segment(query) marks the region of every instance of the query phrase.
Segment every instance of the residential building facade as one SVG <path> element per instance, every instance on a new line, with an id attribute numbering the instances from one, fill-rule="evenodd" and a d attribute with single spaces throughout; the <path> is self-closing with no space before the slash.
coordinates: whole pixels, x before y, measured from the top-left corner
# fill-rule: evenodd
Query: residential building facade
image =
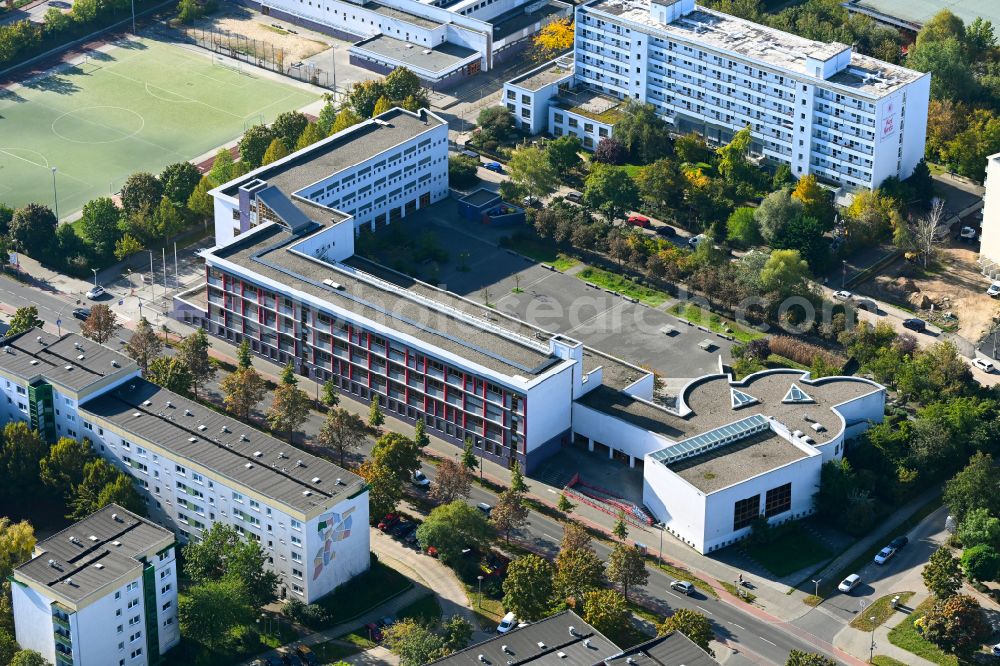
<path id="1" fill-rule="evenodd" d="M 987 161 L 986 176 L 984 183 L 985 191 L 983 199 L 983 216 L 979 263 L 984 275 L 993 280 L 1000 280 L 1000 153 L 988 157 Z"/>

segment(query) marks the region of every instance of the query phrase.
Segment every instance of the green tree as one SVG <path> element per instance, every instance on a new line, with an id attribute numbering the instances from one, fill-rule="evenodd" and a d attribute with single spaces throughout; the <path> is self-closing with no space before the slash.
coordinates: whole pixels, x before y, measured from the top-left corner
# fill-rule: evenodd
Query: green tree
<path id="1" fill-rule="evenodd" d="M 370 516 L 373 524 L 389 513 L 394 512 L 403 494 L 403 486 L 397 474 L 384 463 L 371 460 L 367 460 L 360 466 L 358 474 L 364 478 L 369 488 L 369 498 Z"/>
<path id="2" fill-rule="evenodd" d="M 144 373 L 148 372 L 149 364 L 162 353 L 163 344 L 147 319 L 142 317 L 136 328 L 125 347 L 125 353 L 137 363 Z"/>
<path id="3" fill-rule="evenodd" d="M 298 138 L 294 148 L 295 151 L 301 150 L 325 138 L 327 135 L 317 123 L 310 122 L 302 133 Z"/>
<path id="4" fill-rule="evenodd" d="M 7 333 L 8 336 L 16 335 L 35 328 L 42 328 L 44 322 L 39 318 L 37 306 L 31 305 L 17 308 L 10 321 Z"/>
<path id="5" fill-rule="evenodd" d="M 190 162 L 184 161 L 171 164 L 165 167 L 159 177 L 163 187 L 163 194 L 171 201 L 178 206 L 184 206 L 187 202 L 202 177 L 197 167 Z"/>
<path id="6" fill-rule="evenodd" d="M 373 118 L 387 112 L 392 108 L 392 101 L 383 94 L 376 102 L 373 112 Z"/>
<path id="7" fill-rule="evenodd" d="M 769 194 L 755 211 L 754 216 L 763 239 L 768 243 L 772 243 L 782 235 L 786 226 L 793 220 L 802 216 L 804 209 L 802 202 L 791 197 L 791 190 L 786 188 Z"/>
<path id="8" fill-rule="evenodd" d="M 579 602 L 589 592 L 601 587 L 605 579 L 604 564 L 592 549 L 588 547 L 569 549 L 561 549 L 555 560 L 554 588 L 561 599 L 573 598 Z"/>
<path id="9" fill-rule="evenodd" d="M 330 131 L 331 135 L 340 132 L 360 123 L 363 121 L 363 117 L 359 115 L 351 108 L 344 108 L 338 113 Z"/>
<path id="10" fill-rule="evenodd" d="M 502 141 L 513 131 L 514 127 L 513 117 L 510 111 L 504 106 L 490 106 L 482 109 L 477 116 L 477 123 L 479 132 L 483 134 L 485 139 L 495 141 Z"/>
<path id="11" fill-rule="evenodd" d="M 460 557 L 463 549 L 468 548 L 487 549 L 492 537 L 492 530 L 483 513 L 462 500 L 457 500 L 434 508 L 417 530 L 417 539 L 422 549 L 435 548 L 445 563 L 452 564 Z"/>
<path id="12" fill-rule="evenodd" d="M 348 94 L 348 102 L 356 114 L 362 118 L 371 118 L 374 114 L 375 107 L 378 99 L 384 95 L 385 90 L 384 81 L 371 80 L 369 81 L 357 82 L 353 84 Z"/>
<path id="13" fill-rule="evenodd" d="M 741 129 L 735 133 L 729 143 L 717 149 L 716 153 L 718 158 L 717 170 L 721 178 L 725 180 L 728 189 L 740 197 L 754 196 L 760 187 L 761 183 L 762 172 L 748 160 L 752 138 L 749 126 Z"/>
<path id="14" fill-rule="evenodd" d="M 92 509 L 95 511 L 112 503 L 116 504 L 141 516 L 146 515 L 146 507 L 143 500 L 136 491 L 133 480 L 129 475 L 120 472 L 113 480 L 101 488 Z"/>
<path id="15" fill-rule="evenodd" d="M 582 149 L 581 139 L 572 134 L 566 134 L 548 142 L 545 151 L 551 165 L 557 174 L 566 174 L 580 165 L 582 160 L 579 154 Z"/>
<path id="16" fill-rule="evenodd" d="M 280 138 L 274 138 L 269 145 L 262 159 L 261 164 L 266 165 L 277 161 L 289 155 L 289 152 Z"/>
<path id="17" fill-rule="evenodd" d="M 383 82 L 386 96 L 391 100 L 398 102 L 411 97 L 417 98 L 420 106 L 429 106 L 426 93 L 422 88 L 419 77 L 406 67 L 397 67 L 388 74 Z"/>
<path id="18" fill-rule="evenodd" d="M 497 531 L 503 533 L 509 545 L 511 531 L 522 527 L 527 521 L 529 511 L 522 494 L 511 487 L 501 493 L 496 504 L 490 514 L 490 521 Z"/>
<path id="19" fill-rule="evenodd" d="M 509 566 L 502 587 L 504 594 L 502 602 L 505 609 L 514 613 L 521 621 L 535 621 L 546 617 L 552 609 L 554 572 L 552 564 L 543 558 L 533 554 L 528 554 L 515 559 Z"/>
<path id="20" fill-rule="evenodd" d="M 797 183 L 791 194 L 792 198 L 802 203 L 804 215 L 815 219 L 821 222 L 824 230 L 829 230 L 834 210 L 830 192 L 819 185 L 815 175 L 806 173 Z"/>
<path id="21" fill-rule="evenodd" d="M 142 250 L 143 246 L 135 237 L 128 233 L 124 233 L 120 239 L 115 244 L 114 255 L 116 259 L 120 261 Z"/>
<path id="22" fill-rule="evenodd" d="M 225 377 L 220 383 L 220 388 L 223 393 L 224 404 L 228 410 L 244 421 L 249 421 L 254 409 L 262 402 L 268 393 L 267 382 L 253 366 L 239 368 Z"/>
<path id="23" fill-rule="evenodd" d="M 145 207 L 152 211 L 158 206 L 164 193 L 162 184 L 153 174 L 146 172 L 136 172 L 129 176 L 123 185 L 120 195 L 122 208 L 125 215 L 132 215 Z"/>
<path id="24" fill-rule="evenodd" d="M 188 25 L 192 23 L 203 15 L 203 10 L 195 0 L 179 0 L 177 7 L 178 11 L 178 19 L 180 23 Z"/>
<path id="25" fill-rule="evenodd" d="M 585 182 L 584 195 L 584 200 L 587 205 L 601 211 L 610 220 L 621 219 L 628 210 L 633 210 L 638 206 L 639 198 L 638 188 L 626 171 L 605 165 L 594 165 Z"/>
<path id="26" fill-rule="evenodd" d="M 315 123 L 322 137 L 329 136 L 337 116 L 337 110 L 332 102 L 329 101 L 322 107 Z"/>
<path id="27" fill-rule="evenodd" d="M 286 430 L 288 434 L 289 443 L 293 439 L 295 430 L 305 422 L 309 414 L 311 402 L 308 395 L 298 385 L 298 381 L 295 376 L 293 364 L 290 360 L 282 372 L 281 381 L 274 392 L 272 403 L 266 415 L 267 422 L 274 431 Z"/>
<path id="28" fill-rule="evenodd" d="M 772 241 L 771 246 L 776 250 L 796 250 L 815 274 L 826 270 L 830 263 L 830 246 L 828 241 L 824 236 L 824 229 L 822 224 L 815 218 L 802 215 L 792 219 L 784 227 L 780 235 Z"/>
<path id="29" fill-rule="evenodd" d="M 649 574 L 641 551 L 636 547 L 631 547 L 620 541 L 614 547 L 608 559 L 606 574 L 609 581 L 621 586 L 624 597 L 628 600 L 628 591 L 630 587 L 639 586 L 645 586 L 648 581 Z"/>
<path id="30" fill-rule="evenodd" d="M 39 474 L 40 461 L 48 452 L 49 448 L 36 429 L 32 431 L 25 421 L 11 421 L 4 426 L 2 441 L 0 441 L 0 478 L 4 478 L 4 491 L 12 494 L 12 497 L 29 497 L 40 487 Z"/>
<path id="31" fill-rule="evenodd" d="M 561 492 L 558 499 L 557 506 L 558 510 L 564 513 L 570 513 L 576 506 L 566 497 L 565 492 Z"/>
<path id="32" fill-rule="evenodd" d="M 516 149 L 512 154 L 508 164 L 510 179 L 527 192 L 530 196 L 538 198 L 545 196 L 553 192 L 558 185 L 558 173 L 550 161 L 546 152 L 537 146 L 523 146 Z"/>
<path id="33" fill-rule="evenodd" d="M 945 484 L 943 501 L 960 525 L 967 514 L 975 508 L 986 508 L 992 516 L 1000 514 L 1000 492 L 1000 470 L 996 467 L 990 454 L 979 452 L 971 457 L 966 467 Z"/>
<path id="34" fill-rule="evenodd" d="M 249 165 L 251 169 L 256 168 L 262 165 L 265 154 L 275 137 L 271 129 L 267 125 L 259 124 L 251 127 L 245 132 L 239 144 L 239 152 L 242 161 Z"/>
<path id="35" fill-rule="evenodd" d="M 519 462 L 516 459 L 512 461 L 511 468 L 511 478 L 510 489 L 519 493 L 523 493 L 527 492 L 528 488 L 527 484 L 525 483 L 523 474 L 521 471 Z"/>
<path id="36" fill-rule="evenodd" d="M 650 164 L 642 169 L 637 178 L 637 182 L 642 198 L 660 214 L 675 210 L 683 204 L 684 189 L 687 182 L 676 160 L 662 158 Z"/>
<path id="37" fill-rule="evenodd" d="M 930 557 L 922 572 L 924 583 L 933 594 L 940 599 L 945 599 L 952 596 L 961 588 L 962 580 L 962 575 L 958 560 L 952 554 L 947 545 L 937 549 Z"/>
<path id="38" fill-rule="evenodd" d="M 190 377 L 190 385 L 193 390 L 196 400 L 198 396 L 198 390 L 213 378 L 216 374 L 217 370 L 209 355 L 208 351 L 211 346 L 206 333 L 203 328 L 199 328 L 183 339 L 178 346 L 176 356 L 178 360 L 187 370 Z"/>
<path id="39" fill-rule="evenodd" d="M 231 150 L 226 148 L 220 148 L 216 154 L 211 168 L 208 175 L 214 186 L 219 186 L 228 182 L 235 177 L 234 168 L 234 160 Z"/>
<path id="40" fill-rule="evenodd" d="M 418 449 L 422 449 L 430 444 L 430 439 L 426 431 L 426 427 L 424 422 L 422 419 L 418 419 L 415 425 L 415 428 L 413 440 Z"/>
<path id="41" fill-rule="evenodd" d="M 1000 556 L 992 546 L 983 544 L 965 548 L 960 561 L 962 570 L 967 578 L 971 581 L 985 582 L 996 580 L 1000 566 Z"/>
<path id="42" fill-rule="evenodd" d="M 110 197 L 101 197 L 88 201 L 83 207 L 81 219 L 81 230 L 84 238 L 97 257 L 107 257 L 112 256 L 117 241 L 121 236 L 119 225 L 121 217 L 121 211 Z"/>
<path id="43" fill-rule="evenodd" d="M 800 256 L 797 250 L 776 250 L 770 254 L 760 274 L 760 284 L 767 292 L 777 294 L 783 297 L 788 295 L 805 293 L 809 291 L 809 285 L 810 273 L 808 265 Z"/>
<path id="44" fill-rule="evenodd" d="M 986 507 L 970 509 L 958 525 L 957 535 L 964 548 L 969 548 L 979 545 L 986 545 L 991 546 L 995 549 L 1000 548 L 1000 519 L 990 513 Z"/>
<path id="45" fill-rule="evenodd" d="M 15 568 L 28 561 L 31 557 L 37 540 L 32 526 L 28 521 L 24 520 L 14 523 L 8 516 L 0 516 L 0 576 L 6 581 Z M 5 591 L 9 594 L 9 590 Z"/>
<path id="46" fill-rule="evenodd" d="M 806 652 L 798 650 L 791 650 L 784 666 L 837 666 L 837 662 L 834 660 L 821 654 Z"/>
<path id="47" fill-rule="evenodd" d="M 478 158 L 465 155 L 457 154 L 449 157 L 448 166 L 449 184 L 458 188 L 467 188 L 479 182 L 479 178 L 477 174 L 480 162 Z"/>
<path id="48" fill-rule="evenodd" d="M 320 444 L 337 452 L 339 456 L 340 465 L 344 466 L 346 452 L 359 449 L 373 430 L 357 415 L 343 408 L 337 407 L 328 412 L 317 436 L 317 440 Z"/>
<path id="49" fill-rule="evenodd" d="M 222 651 L 230 647 L 231 635 L 236 627 L 252 622 L 255 613 L 245 589 L 237 578 L 225 578 L 191 586 L 178 601 L 178 620 L 182 634 L 189 639 L 199 643 L 210 649 Z"/>
<path id="50" fill-rule="evenodd" d="M 384 463 L 396 473 L 402 483 L 409 482 L 414 472 L 420 468 L 420 450 L 414 441 L 396 432 L 389 432 L 380 436 L 375 443 L 371 455 L 371 459 Z"/>
<path id="51" fill-rule="evenodd" d="M 977 92 L 977 85 L 960 40 L 955 38 L 950 38 L 939 41 L 918 42 L 916 46 L 911 48 L 906 61 L 907 66 L 918 71 L 931 73 L 931 96 L 935 99 L 965 101 L 973 99 Z"/>
<path id="52" fill-rule="evenodd" d="M 711 162 L 713 151 L 701 137 L 694 133 L 688 133 L 677 138 L 674 144 L 674 151 L 679 162 L 683 164 L 695 165 Z"/>
<path id="53" fill-rule="evenodd" d="M 625 541 L 628 535 L 628 527 L 625 519 L 625 515 L 623 511 L 619 511 L 616 520 L 614 527 L 613 525 L 612 533 L 618 541 L 623 542 Z"/>
<path id="54" fill-rule="evenodd" d="M 472 441 L 467 437 L 462 455 L 462 464 L 471 471 L 476 471 L 480 465 L 479 460 L 477 460 Z"/>
<path id="55" fill-rule="evenodd" d="M 50 253 L 54 245 L 57 223 L 55 216 L 48 207 L 34 203 L 31 203 L 14 211 L 9 227 L 9 234 L 14 249 L 25 253 L 39 260 L 46 260 L 51 258 Z"/>
<path id="56" fill-rule="evenodd" d="M 154 229 L 157 236 L 165 240 L 165 241 L 182 231 L 185 225 L 185 221 L 178 207 L 164 196 L 154 211 L 152 219 Z"/>
<path id="57" fill-rule="evenodd" d="M 741 207 L 734 210 L 730 215 L 727 221 L 727 236 L 737 246 L 745 248 L 759 244 L 762 240 L 759 224 L 754 215 L 755 209 L 751 207 Z"/>
<path id="58" fill-rule="evenodd" d="M 377 394 L 373 394 L 370 404 L 368 423 L 372 428 L 379 428 L 385 423 L 385 418 L 380 406 L 380 399 Z"/>
<path id="59" fill-rule="evenodd" d="M 968 595 L 956 595 L 939 600 L 923 619 L 923 637 L 964 660 L 970 659 L 990 634 L 990 629 L 983 617 L 982 609 L 977 601 Z"/>
<path id="60" fill-rule="evenodd" d="M 664 634 L 675 631 L 681 632 L 709 654 L 714 657 L 714 653 L 708 645 L 714 636 L 710 622 L 705 615 L 688 609 L 680 608 L 668 617 L 664 621 L 659 627 L 659 634 Z"/>
<path id="61" fill-rule="evenodd" d="M 617 637 L 622 635 L 630 629 L 631 623 L 631 613 L 623 596 L 615 590 L 607 589 L 595 589 L 587 592 L 583 598 L 583 619 L 603 635 Z"/>
<path id="62" fill-rule="evenodd" d="M 309 123 L 307 118 L 302 112 L 292 110 L 280 113 L 275 119 L 271 126 L 272 135 L 283 143 L 287 154 L 294 150 L 299 138 L 306 129 Z"/>
<path id="63" fill-rule="evenodd" d="M 151 362 L 145 376 L 149 381 L 170 391 L 184 395 L 188 393 L 192 385 L 192 377 L 190 372 L 184 364 L 176 358 L 170 357 L 158 357 Z"/>
<path id="64" fill-rule="evenodd" d="M 20 649 L 12 633 L 5 631 L 0 631 L 0 663 L 9 664 Z M 9 585 L 9 581 L 3 585 Z"/>
<path id="65" fill-rule="evenodd" d="M 472 476 L 468 468 L 453 460 L 445 459 L 439 464 L 436 478 L 430 493 L 433 498 L 442 503 L 447 503 L 462 497 L 469 497 L 471 490 Z"/>
<path id="66" fill-rule="evenodd" d="M 321 391 L 321 402 L 328 407 L 334 407 L 338 405 L 340 401 L 339 394 L 336 383 L 331 380 L 327 380 L 323 385 Z"/>
<path id="67" fill-rule="evenodd" d="M 277 599 L 278 575 L 266 568 L 268 556 L 256 540 L 244 538 L 233 526 L 216 521 L 204 532 L 200 541 L 192 541 L 183 548 L 185 571 L 195 585 L 232 579 L 238 581 L 245 592 L 247 601 L 253 608 L 260 608 Z"/>
<path id="68" fill-rule="evenodd" d="M 615 123 L 614 136 L 624 145 L 633 163 L 648 164 L 671 154 L 673 147 L 667 124 L 657 115 L 652 104 L 630 100 L 623 106 L 621 118 Z"/>
<path id="69" fill-rule="evenodd" d="M 85 464 L 93 458 L 88 442 L 62 436 L 51 448 L 46 456 L 39 460 L 39 476 L 42 483 L 56 491 L 64 498 L 69 500 L 75 488 L 83 481 Z"/>
<path id="70" fill-rule="evenodd" d="M 28 649 L 23 649 L 16 653 L 10 662 L 10 666 L 48 666 L 49 663 L 36 651 Z"/>
<path id="71" fill-rule="evenodd" d="M 930 42 L 937 42 L 952 38 L 961 41 L 965 39 L 965 28 L 963 20 L 948 10 L 943 8 L 922 25 L 916 37 L 917 46 Z"/>
<path id="72" fill-rule="evenodd" d="M 447 654 L 463 649 L 470 643 L 473 635 L 473 628 L 471 623 L 463 617 L 459 615 L 454 615 L 442 624 L 442 628 L 444 643 L 444 648 Z"/>
<path id="73" fill-rule="evenodd" d="M 400 666 L 422 666 L 444 655 L 444 642 L 442 638 L 412 618 L 407 618 L 395 622 L 385 629 L 383 636 L 384 644 L 388 649 L 399 657 Z"/>

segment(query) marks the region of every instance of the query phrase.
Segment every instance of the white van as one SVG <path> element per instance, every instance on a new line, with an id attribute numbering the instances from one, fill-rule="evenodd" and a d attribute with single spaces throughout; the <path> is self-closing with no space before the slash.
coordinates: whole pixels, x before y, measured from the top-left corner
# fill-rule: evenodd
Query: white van
<path id="1" fill-rule="evenodd" d="M 496 628 L 496 632 L 500 634 L 505 634 L 517 626 L 517 618 L 513 612 L 508 612 L 502 619 L 500 623 Z"/>

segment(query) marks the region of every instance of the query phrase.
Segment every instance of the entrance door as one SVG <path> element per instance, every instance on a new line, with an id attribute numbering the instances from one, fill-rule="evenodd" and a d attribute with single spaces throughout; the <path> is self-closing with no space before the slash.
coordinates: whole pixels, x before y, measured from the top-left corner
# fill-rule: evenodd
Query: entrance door
<path id="1" fill-rule="evenodd" d="M 420 208 L 424 208 L 430 205 L 430 193 L 425 193 L 420 196 L 419 200 L 419 204 Z"/>

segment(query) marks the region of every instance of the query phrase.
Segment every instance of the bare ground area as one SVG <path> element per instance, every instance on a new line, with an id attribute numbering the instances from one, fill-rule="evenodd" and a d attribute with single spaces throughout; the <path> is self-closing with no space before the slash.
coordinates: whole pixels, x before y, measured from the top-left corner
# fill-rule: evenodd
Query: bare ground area
<path id="1" fill-rule="evenodd" d="M 880 276 L 859 286 L 858 291 L 917 312 L 919 316 L 928 316 L 932 306 L 935 313 L 952 313 L 957 319 L 957 334 L 976 343 L 992 328 L 994 317 L 1000 315 L 1000 301 L 990 298 L 985 292 L 990 283 L 980 272 L 977 265 L 978 251 L 976 247 L 949 240 L 940 250 L 937 262 L 926 270 L 910 262 L 900 261 L 888 267 Z M 934 317 L 934 323 L 948 325 L 949 320 Z"/>
<path id="2" fill-rule="evenodd" d="M 193 27 L 185 29 L 192 35 L 211 30 L 222 34 L 231 33 L 234 37 L 238 35 L 243 44 L 249 44 L 256 40 L 257 55 L 265 56 L 271 52 L 276 53 L 281 52 L 286 65 L 298 61 L 330 48 L 330 43 L 318 40 L 319 34 L 310 32 L 304 37 L 305 30 L 279 20 L 231 3 L 224 3 L 223 10 L 201 20 Z"/>

